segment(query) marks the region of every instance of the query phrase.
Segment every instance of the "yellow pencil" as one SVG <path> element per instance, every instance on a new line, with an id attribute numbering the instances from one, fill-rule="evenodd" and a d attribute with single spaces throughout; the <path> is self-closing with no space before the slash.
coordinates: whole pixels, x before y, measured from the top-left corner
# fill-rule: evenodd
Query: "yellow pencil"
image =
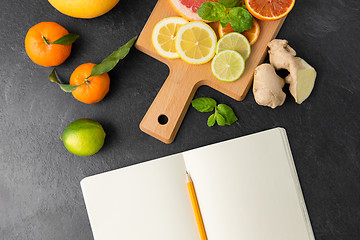
<path id="1" fill-rule="evenodd" d="M 207 238 L 200 210 L 196 195 L 193 183 L 189 173 L 186 172 L 186 179 L 189 192 L 195 216 L 199 231 L 201 240 L 207 240 Z"/>

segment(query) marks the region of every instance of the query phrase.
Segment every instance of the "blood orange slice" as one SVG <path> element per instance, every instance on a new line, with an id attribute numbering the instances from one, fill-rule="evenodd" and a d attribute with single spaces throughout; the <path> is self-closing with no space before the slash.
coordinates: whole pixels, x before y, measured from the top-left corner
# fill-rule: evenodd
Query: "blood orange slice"
<path id="1" fill-rule="evenodd" d="M 261 20 L 267 20 L 265 21 L 275 20 L 279 19 L 287 15 L 292 9 L 295 3 L 295 0 L 245 0 L 245 3 L 248 10 L 253 16 Z"/>
<path id="2" fill-rule="evenodd" d="M 253 24 L 252 28 L 241 33 L 243 35 L 247 38 L 251 46 L 252 45 L 257 41 L 257 40 L 260 33 L 260 26 L 256 19 L 253 19 Z M 223 28 L 219 23 L 219 35 L 220 37 L 224 36 L 224 35 L 234 31 L 230 25 L 229 23 L 226 27 Z"/>
<path id="3" fill-rule="evenodd" d="M 203 19 L 198 15 L 196 11 L 201 5 L 203 3 L 207 1 L 217 2 L 216 1 L 218 0 L 169 0 L 169 1 L 176 12 L 181 16 L 190 21 L 198 20 L 203 21 Z"/>

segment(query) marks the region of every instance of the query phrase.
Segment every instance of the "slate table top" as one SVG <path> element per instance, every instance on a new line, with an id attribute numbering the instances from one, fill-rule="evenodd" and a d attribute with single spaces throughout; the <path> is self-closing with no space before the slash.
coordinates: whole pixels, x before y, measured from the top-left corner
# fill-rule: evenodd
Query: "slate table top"
<path id="1" fill-rule="evenodd" d="M 139 34 L 157 0 L 122 0 L 110 13 L 95 19 L 87 20 L 71 18 L 58 12 L 45 0 L 35 0 L 27 1 L 14 0 L 1 2 L 0 11 L 0 240 L 32 239 L 41 240 L 75 239 L 80 240 L 93 239 L 79 183 L 84 177 L 130 165 L 279 126 L 286 129 L 316 239 L 360 239 L 360 44 L 360 2 L 356 0 L 298 0 L 277 37 L 287 39 L 298 54 L 316 68 L 318 75 L 313 93 L 303 104 L 297 105 L 289 94 L 283 106 L 273 110 L 256 104 L 251 90 L 243 102 L 238 102 L 208 87 L 200 87 L 195 97 L 211 97 L 232 107 L 239 118 L 237 123 L 227 127 L 207 127 L 206 122 L 208 115 L 190 108 L 174 142 L 167 145 L 141 132 L 138 126 L 169 72 L 166 66 L 135 49 L 110 73 L 111 83 L 110 92 L 101 103 L 86 105 L 76 100 L 69 94 L 64 93 L 46 78 L 52 69 L 36 65 L 27 57 L 24 47 L 24 38 L 28 29 L 40 21 L 55 21 L 81 36 L 73 46 L 73 50 L 68 60 L 57 69 L 62 79 L 68 79 L 75 67 L 86 62 L 98 63 L 105 57 L 135 35 Z M 77 157 L 67 152 L 58 137 L 70 122 L 80 118 L 91 118 L 101 122 L 107 134 L 105 145 L 99 153 L 90 157 Z"/>

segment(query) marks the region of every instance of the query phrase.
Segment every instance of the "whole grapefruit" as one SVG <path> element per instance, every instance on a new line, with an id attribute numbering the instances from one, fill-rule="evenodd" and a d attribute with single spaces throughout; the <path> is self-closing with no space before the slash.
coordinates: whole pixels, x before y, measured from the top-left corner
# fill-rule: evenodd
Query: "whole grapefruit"
<path id="1" fill-rule="evenodd" d="M 81 18 L 94 18 L 102 15 L 106 13 L 112 9 L 120 0 L 48 0 L 51 5 L 59 11 L 64 14 L 72 17 Z"/>

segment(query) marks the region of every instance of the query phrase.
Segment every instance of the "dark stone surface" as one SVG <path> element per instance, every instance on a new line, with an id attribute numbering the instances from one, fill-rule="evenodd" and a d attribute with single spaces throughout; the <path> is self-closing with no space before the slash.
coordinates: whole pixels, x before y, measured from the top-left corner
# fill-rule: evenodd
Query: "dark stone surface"
<path id="1" fill-rule="evenodd" d="M 360 2 L 356 0 L 298 0 L 294 9 L 288 17 L 278 37 L 288 39 L 292 47 L 319 72 L 313 94 L 301 105 L 297 105 L 289 94 L 283 106 L 274 110 L 256 105 L 251 91 L 243 102 L 238 102 L 207 87 L 201 87 L 195 97 L 208 96 L 233 107 L 239 118 L 237 123 L 229 127 L 206 127 L 208 114 L 189 109 L 174 143 L 166 145 L 140 131 L 138 125 L 160 88 L 168 73 L 167 67 L 135 49 L 110 73 L 111 89 L 107 97 L 98 104 L 86 105 L 77 101 L 69 94 L 64 93 L 46 78 L 52 69 L 37 66 L 27 57 L 24 47 L 24 38 L 28 29 L 40 21 L 56 21 L 72 32 L 80 34 L 81 38 L 74 44 L 71 56 L 64 64 L 57 68 L 62 78 L 68 79 L 75 67 L 86 62 L 98 63 L 111 52 L 140 32 L 156 1 L 152 0 L 138 1 L 123 0 L 109 13 L 96 19 L 86 20 L 70 18 L 56 11 L 46 0 L 36 0 L 26 1 L 2 1 L 0 9 L 0 229 L 0 240 L 47 239 L 93 239 L 79 183 L 84 177 L 190 149 L 252 133 L 277 126 L 286 127 L 302 188 L 316 239 L 360 239 L 360 231 L 360 57 L 359 39 L 360 35 Z M 80 118 L 92 118 L 102 123 L 107 134 L 105 147 L 93 157 L 76 157 L 67 152 L 58 137 L 70 122 Z"/>

